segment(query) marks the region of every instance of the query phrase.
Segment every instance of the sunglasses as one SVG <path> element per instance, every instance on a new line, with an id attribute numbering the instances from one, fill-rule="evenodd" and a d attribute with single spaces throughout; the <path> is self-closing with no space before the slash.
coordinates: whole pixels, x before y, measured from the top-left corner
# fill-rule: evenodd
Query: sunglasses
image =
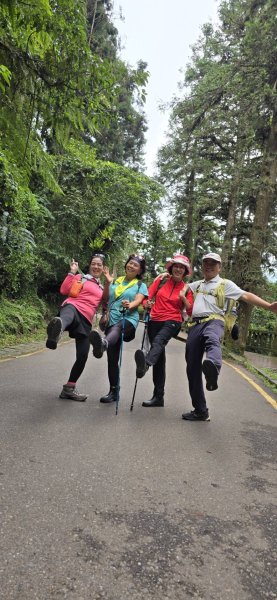
<path id="1" fill-rule="evenodd" d="M 134 259 L 138 261 L 143 261 L 145 260 L 143 256 L 133 254 L 129 256 L 131 257 L 130 258 Z"/>

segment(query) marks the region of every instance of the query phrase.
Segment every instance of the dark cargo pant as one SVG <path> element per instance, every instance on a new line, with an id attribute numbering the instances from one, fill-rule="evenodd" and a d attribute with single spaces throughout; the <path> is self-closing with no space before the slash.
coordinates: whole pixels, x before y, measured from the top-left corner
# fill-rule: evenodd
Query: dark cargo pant
<path id="1" fill-rule="evenodd" d="M 198 412 L 203 412 L 207 410 L 207 406 L 204 391 L 202 377 L 202 360 L 205 352 L 206 358 L 212 360 L 216 366 L 219 373 L 222 365 L 222 359 L 221 342 L 224 332 L 224 322 L 220 320 L 215 319 L 201 323 L 196 324 L 189 329 L 188 337 L 186 345 L 187 377 L 188 375 L 189 389 L 194 409 Z"/>

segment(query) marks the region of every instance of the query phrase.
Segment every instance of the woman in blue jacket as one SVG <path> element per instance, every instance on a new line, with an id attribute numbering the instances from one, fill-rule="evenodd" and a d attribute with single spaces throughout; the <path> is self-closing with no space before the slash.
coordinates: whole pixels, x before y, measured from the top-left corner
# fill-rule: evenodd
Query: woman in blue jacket
<path id="1" fill-rule="evenodd" d="M 110 283 L 109 290 L 108 315 L 108 320 L 105 330 L 105 335 L 102 337 L 98 331 L 92 330 L 89 338 L 93 348 L 93 355 L 97 358 L 101 358 L 104 352 L 107 351 L 108 365 L 108 375 L 110 386 L 110 390 L 108 394 L 100 398 L 100 402 L 105 403 L 110 403 L 117 400 L 117 395 L 119 376 L 119 361 L 123 321 L 123 310 L 125 311 L 124 320 L 124 341 L 128 342 L 134 339 L 139 320 L 138 307 L 144 299 L 148 297 L 147 287 L 142 281 L 146 266 L 144 258 L 136 255 L 130 255 L 125 264 L 125 275 L 114 280 L 112 276 L 106 271 L 105 273 L 106 281 Z"/>

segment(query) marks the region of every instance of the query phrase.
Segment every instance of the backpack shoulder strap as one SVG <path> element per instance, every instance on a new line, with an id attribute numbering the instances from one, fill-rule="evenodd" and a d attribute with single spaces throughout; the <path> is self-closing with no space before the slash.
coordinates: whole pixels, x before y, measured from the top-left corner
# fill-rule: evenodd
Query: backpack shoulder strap
<path id="1" fill-rule="evenodd" d="M 163 278 L 165 279 L 161 279 L 158 286 L 156 294 L 157 294 L 157 293 L 165 284 L 168 280 L 168 278 Z"/>
<path id="2" fill-rule="evenodd" d="M 165 279 L 160 279 L 159 284 L 158 283 L 157 289 L 154 295 L 151 299 L 151 300 L 155 301 L 157 295 L 159 291 L 165 284 L 168 280 L 168 278 L 163 278 Z"/>
<path id="3" fill-rule="evenodd" d="M 200 280 L 198 285 L 196 289 L 193 292 L 193 296 L 195 301 L 195 299 L 197 294 L 199 293 L 202 282 L 203 284 L 205 280 L 203 279 L 204 280 Z"/>
<path id="4" fill-rule="evenodd" d="M 221 309 L 223 309 L 225 305 L 225 284 L 226 280 L 221 278 L 219 278 L 219 282 L 215 289 L 213 290 L 212 294 L 216 299 L 217 306 Z"/>

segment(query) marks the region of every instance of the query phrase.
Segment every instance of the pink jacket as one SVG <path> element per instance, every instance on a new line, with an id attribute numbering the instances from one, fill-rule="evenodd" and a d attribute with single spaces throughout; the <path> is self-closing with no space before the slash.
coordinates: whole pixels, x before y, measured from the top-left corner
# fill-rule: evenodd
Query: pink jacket
<path id="1" fill-rule="evenodd" d="M 103 292 L 103 287 L 97 283 L 96 279 L 89 279 L 84 282 L 82 289 L 76 298 L 69 297 L 62 303 L 62 307 L 68 304 L 72 304 L 87 320 L 91 323 L 102 298 Z M 79 280 L 83 277 L 79 274 L 75 276 L 68 274 L 61 285 L 60 292 L 63 295 L 68 295 L 71 287 L 74 280 Z"/>

